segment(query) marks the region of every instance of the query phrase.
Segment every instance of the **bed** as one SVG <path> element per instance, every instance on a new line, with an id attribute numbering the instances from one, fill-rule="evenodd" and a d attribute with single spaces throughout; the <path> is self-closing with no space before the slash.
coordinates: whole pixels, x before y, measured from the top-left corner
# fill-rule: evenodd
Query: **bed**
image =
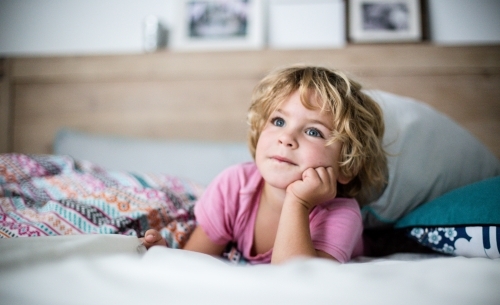
<path id="1" fill-rule="evenodd" d="M 342 50 L 187 53 L 167 52 L 139 55 L 70 57 L 14 58 L 3 60 L 0 105 L 10 115 L 2 117 L 0 171 L 0 304 L 102 304 L 107 303 L 268 304 L 500 304 L 500 154 L 498 138 L 500 131 L 500 47 L 440 47 L 421 45 L 396 46 L 349 46 Z M 383 140 L 389 153 L 389 183 L 382 194 L 362 208 L 369 253 L 341 266 L 322 259 L 297 259 L 280 266 L 250 266 L 233 246 L 220 258 L 179 250 L 195 225 L 193 210 L 196 200 L 213 177 L 228 165 L 251 160 L 245 142 L 245 114 L 251 90 L 259 78 L 274 67 L 297 62 L 318 63 L 343 68 L 366 84 L 367 91 L 382 107 L 387 130 Z M 154 227 L 166 238 L 169 247 L 154 247 L 146 252 L 137 237 Z"/>

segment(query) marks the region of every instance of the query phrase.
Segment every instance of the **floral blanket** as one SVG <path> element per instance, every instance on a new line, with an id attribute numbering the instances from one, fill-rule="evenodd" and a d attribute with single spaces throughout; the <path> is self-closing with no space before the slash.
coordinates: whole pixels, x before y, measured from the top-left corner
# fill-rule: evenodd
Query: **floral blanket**
<path id="1" fill-rule="evenodd" d="M 75 160 L 67 156 L 41 155 L 2 154 L 0 158 L 0 238 L 46 236 L 76 234 L 119 234 L 141 236 L 150 228 L 158 229 L 167 242 L 169 247 L 176 248 L 182 247 L 190 233 L 196 225 L 193 212 L 195 201 L 203 191 L 203 187 L 177 177 L 159 174 L 139 174 L 117 171 L 108 171 L 88 162 Z"/>

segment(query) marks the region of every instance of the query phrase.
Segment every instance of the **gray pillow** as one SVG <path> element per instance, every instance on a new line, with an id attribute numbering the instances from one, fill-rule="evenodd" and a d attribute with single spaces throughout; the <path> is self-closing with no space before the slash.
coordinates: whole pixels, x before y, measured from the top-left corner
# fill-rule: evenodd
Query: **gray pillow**
<path id="1" fill-rule="evenodd" d="M 379 91 L 367 91 L 369 95 L 377 101 L 383 110 L 386 130 L 384 137 L 384 144 L 390 155 L 388 159 L 388 170 L 389 174 L 388 185 L 380 197 L 366 206 L 362 210 L 365 226 L 371 228 L 392 224 L 420 205 L 459 187 L 463 186 L 495 176 L 500 175 L 500 162 L 486 147 L 467 131 L 449 118 L 425 104 L 410 98 Z"/>
<path id="2" fill-rule="evenodd" d="M 233 164 L 253 160 L 245 143 L 233 142 L 176 141 L 170 140 L 151 140 L 95 134 L 70 130 L 60 130 L 57 135 L 54 145 L 54 153 L 60 155 L 69 155 L 76 159 L 90 161 L 110 170 L 121 170 L 144 173 L 161 173 L 188 179 L 203 185 L 207 185 L 219 173 L 224 169 Z"/>

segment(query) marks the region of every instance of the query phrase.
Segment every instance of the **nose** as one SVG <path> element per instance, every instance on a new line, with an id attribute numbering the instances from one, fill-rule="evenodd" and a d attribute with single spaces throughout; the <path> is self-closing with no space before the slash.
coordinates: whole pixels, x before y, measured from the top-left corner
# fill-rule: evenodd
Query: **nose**
<path id="1" fill-rule="evenodd" d="M 280 134 L 278 140 L 281 145 L 285 145 L 287 147 L 294 149 L 298 147 L 298 143 L 294 134 L 285 130 Z"/>

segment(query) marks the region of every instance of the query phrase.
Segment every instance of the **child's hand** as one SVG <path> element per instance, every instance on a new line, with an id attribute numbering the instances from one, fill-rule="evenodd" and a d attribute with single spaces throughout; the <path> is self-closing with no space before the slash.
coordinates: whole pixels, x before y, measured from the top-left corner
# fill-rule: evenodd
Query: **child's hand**
<path id="1" fill-rule="evenodd" d="M 303 205 L 309 210 L 313 208 L 317 205 L 327 201 L 328 200 L 335 198 L 337 191 L 337 181 L 332 167 L 320 167 L 316 168 L 310 168 L 304 171 L 302 175 L 302 180 L 298 180 L 290 184 L 287 188 L 287 196 L 292 195 Z"/>
<path id="2" fill-rule="evenodd" d="M 159 233 L 159 232 L 153 229 L 147 230 L 144 237 L 140 239 L 146 248 L 149 249 L 150 247 L 159 245 L 162 246 L 166 246 L 166 242 Z"/>

